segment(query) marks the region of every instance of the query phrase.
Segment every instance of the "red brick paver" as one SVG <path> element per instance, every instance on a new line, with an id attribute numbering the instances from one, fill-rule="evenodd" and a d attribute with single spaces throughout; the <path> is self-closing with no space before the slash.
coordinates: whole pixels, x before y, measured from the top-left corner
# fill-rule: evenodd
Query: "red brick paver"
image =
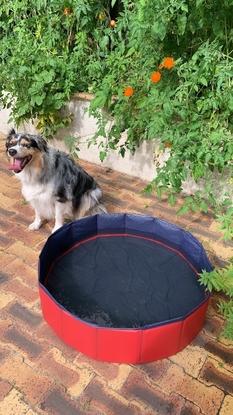
<path id="1" fill-rule="evenodd" d="M 58 415 L 186 415 L 233 415 L 233 344 L 222 337 L 223 319 L 218 313 L 216 296 L 212 299 L 208 312 L 206 324 L 199 336 L 185 350 L 167 359 L 143 365 L 112 364 L 94 361 L 65 345 L 52 331 L 43 320 L 40 309 L 37 285 L 37 264 L 39 252 L 51 230 L 51 224 L 35 233 L 28 231 L 27 227 L 33 218 L 32 209 L 22 201 L 19 182 L 7 169 L 7 163 L 4 152 L 4 138 L 0 136 L 0 332 L 0 415 L 41 415 L 45 414 Z M 157 200 L 155 196 L 149 196 L 142 194 L 145 183 L 139 180 L 102 167 L 85 162 L 81 162 L 84 168 L 94 175 L 103 189 L 105 202 L 110 212 L 133 212 L 149 214 L 171 221 L 193 232 L 203 243 L 215 264 L 222 265 L 232 254 L 232 244 L 224 242 L 213 219 L 210 215 L 195 214 L 179 217 L 166 201 Z"/>

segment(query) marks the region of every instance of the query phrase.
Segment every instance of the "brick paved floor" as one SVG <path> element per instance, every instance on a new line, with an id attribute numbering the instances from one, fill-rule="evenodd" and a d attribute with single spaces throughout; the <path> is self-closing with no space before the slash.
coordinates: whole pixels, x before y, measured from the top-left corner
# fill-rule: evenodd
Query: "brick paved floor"
<path id="1" fill-rule="evenodd" d="M 71 349 L 61 342 L 42 319 L 37 288 L 37 265 L 38 255 L 51 229 L 48 225 L 37 233 L 28 231 L 27 226 L 32 221 L 33 213 L 31 208 L 22 201 L 18 180 L 7 170 L 7 163 L 5 158 L 3 137 L 0 137 L 0 265 L 0 318 L 0 415 L 29 415 L 42 414 L 69 415 L 140 415 L 165 414 L 178 415 L 233 415 L 233 344 L 222 338 L 220 334 L 223 322 L 217 311 L 217 299 L 213 296 L 204 329 L 191 345 L 173 357 L 149 364 L 137 366 L 122 364 L 107 364 L 94 361 Z M 222 265 L 232 254 L 232 244 L 221 241 L 217 227 L 211 216 L 196 214 L 177 218 L 174 208 L 169 207 L 166 201 L 161 202 L 154 197 L 147 197 L 142 194 L 144 183 L 139 180 L 83 161 L 83 166 L 97 178 L 104 191 L 106 204 L 110 212 L 128 211 L 151 214 L 174 222 L 193 232 L 204 244 L 215 264 Z"/>

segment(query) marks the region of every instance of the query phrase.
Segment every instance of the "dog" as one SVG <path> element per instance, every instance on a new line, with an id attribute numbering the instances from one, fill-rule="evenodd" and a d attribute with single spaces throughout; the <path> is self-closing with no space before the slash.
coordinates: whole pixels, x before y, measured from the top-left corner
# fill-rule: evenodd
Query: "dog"
<path id="1" fill-rule="evenodd" d="M 106 209 L 100 201 L 102 196 L 102 191 L 94 179 L 84 170 L 67 154 L 49 146 L 42 136 L 16 132 L 13 128 L 9 133 L 6 139 L 6 151 L 10 161 L 9 169 L 13 171 L 17 177 L 21 181 L 22 189 L 22 194 L 25 199 L 35 209 L 35 219 L 29 226 L 29 230 L 38 230 L 42 225 L 44 221 L 55 219 L 55 223 L 53 228 L 52 233 L 63 226 L 65 218 L 73 220 L 88 215 L 86 214 L 106 213 Z"/>

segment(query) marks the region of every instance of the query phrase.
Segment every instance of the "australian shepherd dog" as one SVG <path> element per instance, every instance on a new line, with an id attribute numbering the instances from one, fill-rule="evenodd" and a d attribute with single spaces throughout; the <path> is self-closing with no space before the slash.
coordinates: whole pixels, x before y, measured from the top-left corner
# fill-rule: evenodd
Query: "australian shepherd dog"
<path id="1" fill-rule="evenodd" d="M 52 147 L 48 146 L 47 142 L 40 136 L 36 135 L 21 133 L 16 133 L 15 130 L 11 130 L 6 139 L 6 150 L 7 154 L 10 159 L 10 168 L 21 182 L 22 188 L 22 194 L 25 199 L 34 208 L 35 214 L 35 218 L 29 227 L 30 230 L 38 230 L 45 220 L 49 220 L 54 219 L 55 223 L 52 232 L 63 226 L 65 218 L 76 219 L 91 214 L 107 212 L 101 203 L 102 191 L 94 179 L 89 175 L 78 165 L 74 161 L 70 156 Z"/>

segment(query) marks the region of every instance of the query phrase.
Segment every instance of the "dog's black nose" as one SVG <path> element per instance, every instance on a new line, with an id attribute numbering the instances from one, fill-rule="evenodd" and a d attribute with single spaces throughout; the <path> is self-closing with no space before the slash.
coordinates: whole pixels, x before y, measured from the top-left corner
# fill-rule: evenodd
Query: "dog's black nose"
<path id="1" fill-rule="evenodd" d="M 9 149 L 8 151 L 9 155 L 13 157 L 13 156 L 17 154 L 17 151 L 14 149 Z"/>

